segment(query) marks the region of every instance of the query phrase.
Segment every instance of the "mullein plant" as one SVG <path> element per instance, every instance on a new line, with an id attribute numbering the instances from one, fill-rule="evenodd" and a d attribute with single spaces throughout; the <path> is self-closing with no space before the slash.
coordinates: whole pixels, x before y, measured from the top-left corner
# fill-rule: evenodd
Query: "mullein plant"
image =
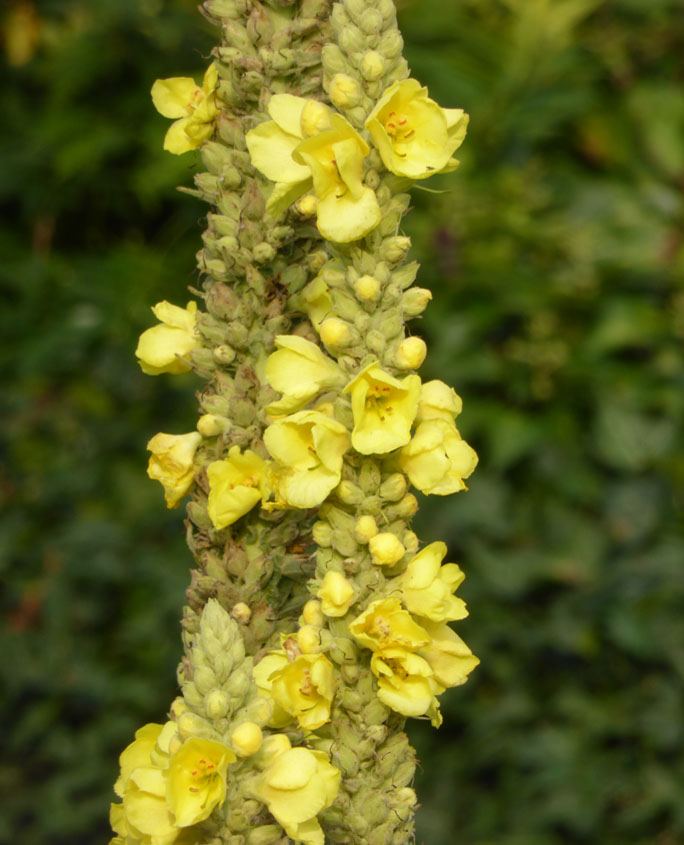
<path id="1" fill-rule="evenodd" d="M 462 401 L 451 387 L 438 380 L 423 383 L 417 373 L 427 353 L 424 341 L 406 333 L 406 321 L 421 314 L 432 295 L 414 284 L 419 265 L 406 261 L 410 240 L 398 232 L 413 181 L 453 170 L 469 118 L 461 109 L 442 109 L 408 73 L 392 0 L 205 0 L 203 12 L 223 33 L 201 84 L 190 78 L 159 79 L 151 89 L 155 107 L 173 122 L 163 144 L 174 155 L 199 149 L 206 169 L 195 177 L 194 194 L 211 205 L 198 262 L 203 286 L 186 306 L 160 302 L 152 308 L 158 323 L 142 334 L 136 352 L 142 371 L 154 375 L 193 371 L 205 381 L 195 430 L 185 434 L 158 433 L 149 442 L 149 476 L 161 482 L 168 507 L 176 507 L 189 492 L 187 536 L 195 561 L 183 619 L 184 656 L 177 672 L 182 693 L 171 705 L 166 723 L 144 725 L 121 755 L 111 819 L 116 845 L 187 843 L 250 845 L 287 842 L 401 844 L 413 840 L 415 755 L 402 728 L 408 715 L 440 725 L 439 695 L 464 681 L 479 661 L 448 623 L 466 617 L 465 603 L 454 594 L 464 576 L 440 541 L 422 547 L 409 524 L 419 504 L 410 488 L 441 496 L 464 490 L 478 459 L 455 427 Z"/>

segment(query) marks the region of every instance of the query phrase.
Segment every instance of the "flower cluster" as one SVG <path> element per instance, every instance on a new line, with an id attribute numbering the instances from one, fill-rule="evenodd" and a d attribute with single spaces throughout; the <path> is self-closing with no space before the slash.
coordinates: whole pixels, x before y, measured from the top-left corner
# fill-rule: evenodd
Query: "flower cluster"
<path id="1" fill-rule="evenodd" d="M 269 120 L 250 131 L 245 137 L 253 165 L 275 185 L 268 198 L 267 209 L 276 216 L 305 194 L 312 192 L 319 231 L 323 237 L 334 242 L 345 243 L 364 237 L 380 223 L 381 209 L 375 192 L 364 180 L 364 161 L 371 151 L 370 146 L 345 118 L 320 102 L 287 94 L 274 94 L 268 104 Z M 469 117 L 460 109 L 444 109 L 428 97 L 427 92 L 415 79 L 396 81 L 384 92 L 367 118 L 365 126 L 387 170 L 400 177 L 423 179 L 435 173 L 452 171 L 459 163 L 451 156 L 464 139 Z M 348 80 L 346 92 L 341 92 L 345 102 L 353 92 L 353 80 Z M 338 80 L 337 89 L 344 88 L 344 80 Z"/>
<path id="2" fill-rule="evenodd" d="M 398 233 L 411 182 L 454 170 L 469 118 L 461 109 L 444 109 L 407 73 L 391 0 L 337 0 L 331 9 L 312 0 L 309 19 L 268 10 L 261 19 L 219 0 L 205 0 L 204 9 L 222 28 L 222 40 L 200 86 L 188 77 L 157 80 L 151 90 L 155 107 L 173 122 L 163 146 L 176 154 L 199 148 L 209 173 L 197 173 L 195 194 L 213 204 L 199 260 L 205 309 L 160 302 L 152 309 L 159 323 L 142 334 L 135 352 L 142 370 L 149 375 L 189 373 L 207 378 L 195 431 L 182 434 L 159 433 L 149 440 L 149 476 L 160 482 L 170 509 L 188 495 L 188 539 L 197 559 L 183 621 L 185 654 L 178 673 L 182 692 L 166 725 L 145 725 L 122 755 L 111 819 L 117 845 L 161 845 L 212 840 L 274 843 L 284 836 L 307 845 L 322 845 L 326 840 L 396 842 L 412 838 L 414 757 L 395 714 L 441 721 L 438 696 L 465 681 L 479 661 L 449 625 L 468 616 L 464 601 L 455 594 L 465 575 L 440 541 L 422 547 L 409 523 L 419 504 L 412 490 L 442 496 L 464 490 L 478 459 L 455 425 L 463 403 L 453 388 L 439 380 L 423 382 L 418 372 L 428 351 L 422 338 L 407 335 L 404 322 L 423 313 L 432 293 L 413 285 L 419 266 L 405 260 L 411 241 Z"/>

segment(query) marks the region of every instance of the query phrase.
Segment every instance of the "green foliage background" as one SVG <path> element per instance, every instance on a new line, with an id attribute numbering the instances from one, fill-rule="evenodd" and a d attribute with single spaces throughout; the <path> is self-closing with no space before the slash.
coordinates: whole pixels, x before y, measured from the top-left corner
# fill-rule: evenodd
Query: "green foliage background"
<path id="1" fill-rule="evenodd" d="M 422 540 L 445 539 L 468 575 L 462 590 L 473 615 L 458 629 L 483 661 L 467 685 L 444 696 L 445 726 L 437 733 L 417 722 L 410 727 L 422 759 L 418 840 L 426 845 L 554 845 L 560 843 L 675 845 L 683 841 L 684 534 L 682 530 L 684 381 L 684 31 L 679 0 L 402 0 L 401 23 L 412 70 L 441 104 L 471 112 L 460 172 L 413 194 L 415 209 L 405 223 L 435 301 L 415 327 L 430 349 L 422 375 L 451 382 L 465 400 L 460 429 L 481 455 L 467 495 L 424 501 L 417 527 Z M 197 164 L 192 155 L 174 158 L 160 149 L 167 122 L 153 112 L 148 91 L 155 77 L 200 74 L 215 35 L 186 0 L 46 0 L 36 5 L 13 1 L 4 12 L 0 133 L 2 443 L 0 549 L 2 579 L 1 702 L 0 841 L 29 845 L 107 841 L 106 813 L 119 752 L 142 722 L 162 719 L 174 689 L 180 614 L 190 561 L 179 511 L 166 512 L 159 488 L 145 476 L 145 443 L 156 431 L 189 431 L 195 419 L 192 377 L 143 377 L 132 354 L 138 334 L 152 322 L 149 306 L 164 297 L 182 304 L 194 279 L 203 207 L 174 188 L 189 184 Z M 17 55 L 17 11 L 36 43 Z"/>

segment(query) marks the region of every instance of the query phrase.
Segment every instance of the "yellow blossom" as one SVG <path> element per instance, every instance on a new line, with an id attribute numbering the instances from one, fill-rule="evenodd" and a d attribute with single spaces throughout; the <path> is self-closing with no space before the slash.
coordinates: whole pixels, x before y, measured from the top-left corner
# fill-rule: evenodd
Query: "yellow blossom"
<path id="1" fill-rule="evenodd" d="M 290 716 L 296 718 L 300 727 L 306 730 L 315 730 L 330 720 L 330 708 L 334 693 L 334 670 L 331 662 L 322 653 L 300 654 L 291 661 L 285 653 L 279 651 L 268 654 L 254 669 L 254 676 L 258 686 L 263 690 L 267 691 L 281 709 Z"/>
<path id="2" fill-rule="evenodd" d="M 246 133 L 246 141 L 253 166 L 270 180 L 276 184 L 268 199 L 266 208 L 274 216 L 281 214 L 294 202 L 312 187 L 312 178 L 309 166 L 293 161 L 292 154 L 304 137 L 302 123 L 302 115 L 309 100 L 288 94 L 275 94 L 270 99 L 267 108 L 272 120 L 263 123 Z M 306 128 L 311 129 L 312 125 L 309 112 Z M 320 122 L 321 116 L 319 112 L 318 119 L 313 125 Z"/>
<path id="3" fill-rule="evenodd" d="M 208 512 L 215 528 L 221 529 L 233 523 L 258 503 L 262 497 L 262 485 L 266 463 L 254 452 L 247 450 L 242 455 L 239 447 L 235 445 L 230 448 L 227 459 L 212 462 L 206 469 L 209 482 Z"/>
<path id="4" fill-rule="evenodd" d="M 327 617 L 341 617 L 346 614 L 354 600 L 355 592 L 352 584 L 342 573 L 335 571 L 329 571 L 325 575 L 317 593 L 318 598 L 321 599 L 321 610 Z"/>
<path id="5" fill-rule="evenodd" d="M 260 692 L 271 704 L 272 712 L 268 722 L 269 726 L 276 728 L 284 727 L 292 721 L 292 715 L 281 707 L 274 699 L 272 690 L 273 684 L 272 678 L 289 664 L 288 656 L 283 649 L 267 653 L 253 668 L 253 678 Z"/>
<path id="6" fill-rule="evenodd" d="M 384 454 L 408 443 L 410 439 L 410 430 L 416 414 L 421 384 L 419 376 L 410 374 L 400 381 L 382 370 L 376 362 L 368 365 L 345 387 L 344 392 L 351 392 L 354 427 L 352 434 L 352 444 L 357 451 L 363 454 Z"/>
<path id="7" fill-rule="evenodd" d="M 374 651 L 395 647 L 414 651 L 430 643 L 430 636 L 424 628 L 420 626 L 402 606 L 400 601 L 396 596 L 372 601 L 363 613 L 358 616 L 349 626 L 351 633 L 360 644 Z"/>
<path id="8" fill-rule="evenodd" d="M 149 462 L 147 472 L 149 477 L 160 482 L 164 488 L 165 500 L 168 508 L 175 508 L 193 485 L 195 471 L 194 458 L 196 450 L 203 438 L 197 431 L 182 435 L 173 435 L 160 433 L 151 438 L 147 445 L 147 449 L 152 452 Z"/>
<path id="9" fill-rule="evenodd" d="M 341 371 L 335 362 L 324 354 L 320 347 L 305 338 L 295 335 L 278 335 L 275 339 L 276 350 L 267 359 L 265 371 L 266 379 L 273 388 L 284 395 L 280 400 L 268 406 L 266 410 L 272 416 L 287 414 L 300 409 L 319 393 L 341 382 L 343 378 Z"/>
<path id="10" fill-rule="evenodd" d="M 324 845 L 324 835 L 316 817 L 318 813 L 331 805 L 338 793 L 341 776 L 340 771 L 331 765 L 326 754 L 321 751 L 313 751 L 303 746 L 286 750 L 272 759 L 264 771 L 258 786 L 254 792 L 255 796 L 268 806 L 270 812 L 283 827 L 290 838 L 305 845 Z"/>
<path id="11" fill-rule="evenodd" d="M 427 546 L 410 561 L 406 569 L 396 581 L 401 591 L 403 602 L 408 610 L 412 613 L 436 622 L 462 619 L 468 615 L 464 601 L 453 595 L 454 590 L 463 582 L 464 574 L 456 564 L 451 563 L 440 565 L 447 552 L 446 544 L 442 542 L 434 542 Z"/>
<path id="12" fill-rule="evenodd" d="M 370 150 L 366 143 L 351 125 L 340 115 L 330 114 L 331 128 L 302 141 L 291 154 L 294 161 L 309 168 L 313 179 L 314 190 L 318 201 L 317 210 L 317 224 L 321 235 L 328 240 L 345 243 L 359 239 L 368 233 L 380 222 L 381 214 L 377 198 L 373 190 L 363 184 L 363 160 Z"/>
<path id="13" fill-rule="evenodd" d="M 434 726 L 438 727 L 441 722 L 438 703 L 435 697 L 436 686 L 432 681 L 433 671 L 425 659 L 414 653 L 398 647 L 389 647 L 374 653 L 371 659 L 371 669 L 378 678 L 378 698 L 389 707 L 403 715 L 415 717 L 430 714 Z"/>
<path id="14" fill-rule="evenodd" d="M 332 307 L 332 300 L 330 294 L 329 288 L 325 281 L 321 276 L 316 276 L 301 292 L 299 299 L 302 309 L 307 315 L 317 331 L 322 321 L 331 313 Z"/>
<path id="15" fill-rule="evenodd" d="M 399 456 L 399 464 L 415 487 L 426 494 L 446 495 L 467 489 L 463 479 L 467 478 L 474 470 L 478 461 L 477 454 L 461 437 L 455 426 L 442 419 L 430 419 L 419 424 L 410 443 L 403 448 Z"/>
<path id="16" fill-rule="evenodd" d="M 175 154 L 181 154 L 199 147 L 212 135 L 218 110 L 216 103 L 215 92 L 218 80 L 218 70 L 216 64 L 212 63 L 205 73 L 202 86 L 198 86 L 192 78 L 180 77 L 155 81 L 151 92 L 154 106 L 162 116 L 176 120 L 167 131 L 164 142 L 164 149 Z"/>
<path id="17" fill-rule="evenodd" d="M 344 453 L 349 449 L 349 436 L 345 426 L 326 415 L 316 411 L 301 411 L 272 423 L 264 432 L 264 444 L 272 456 L 278 463 L 273 478 L 278 505 L 282 502 L 291 507 L 308 508 L 320 505 L 340 480 Z"/>
<path id="18" fill-rule="evenodd" d="M 165 770 L 169 762 L 168 746 L 171 738 L 176 732 L 176 722 L 168 722 L 164 725 L 147 724 L 136 732 L 134 741 L 120 755 L 121 771 L 114 788 L 117 795 L 123 799 L 121 804 L 113 804 L 110 817 L 114 831 L 127 843 L 143 842 L 158 845 L 169 845 L 175 841 L 179 832 L 175 819 L 166 803 L 166 787 Z"/>
<path id="19" fill-rule="evenodd" d="M 155 375 L 163 373 L 179 374 L 190 371 L 192 366 L 183 359 L 201 344 L 195 330 L 197 306 L 196 302 L 189 302 L 185 309 L 165 301 L 161 301 L 151 308 L 160 324 L 144 331 L 140 337 L 135 353 L 141 368 L 146 374 Z"/>
<path id="20" fill-rule="evenodd" d="M 369 115 L 365 125 L 369 131 L 386 167 L 395 174 L 413 179 L 423 179 L 437 172 L 450 172 L 459 164 L 452 156 L 465 137 L 469 117 L 460 109 L 444 109 L 428 97 L 426 89 L 413 79 L 394 82 L 384 93 Z"/>
<path id="21" fill-rule="evenodd" d="M 474 655 L 462 639 L 446 624 L 424 620 L 423 625 L 430 638 L 429 643 L 419 649 L 418 653 L 428 662 L 433 672 L 434 681 L 443 688 L 453 687 L 465 683 L 469 674 L 480 662 Z"/>
<path id="22" fill-rule="evenodd" d="M 187 827 L 208 818 L 215 807 L 223 803 L 226 793 L 226 771 L 228 764 L 236 760 L 235 754 L 223 744 L 206 739 L 191 737 L 185 741 L 177 752 L 172 756 L 166 773 L 167 783 L 166 796 L 167 804 L 175 819 L 176 824 L 181 827 Z"/>
<path id="23" fill-rule="evenodd" d="M 301 619 L 302 623 L 311 626 L 323 627 L 324 621 L 321 606 L 321 602 L 315 599 L 311 599 L 306 602 L 302 610 L 302 614 Z"/>
<path id="24" fill-rule="evenodd" d="M 452 423 L 462 410 L 462 400 L 455 390 L 440 380 L 432 380 L 422 384 L 416 419 L 420 422 L 428 420 L 439 419 Z"/>

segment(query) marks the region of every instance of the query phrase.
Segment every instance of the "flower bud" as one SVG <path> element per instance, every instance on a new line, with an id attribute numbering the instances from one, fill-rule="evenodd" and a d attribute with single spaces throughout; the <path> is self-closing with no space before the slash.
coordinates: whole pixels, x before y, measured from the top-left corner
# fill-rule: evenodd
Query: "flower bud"
<path id="1" fill-rule="evenodd" d="M 361 101 L 362 93 L 359 83 L 347 74 L 343 73 L 338 73 L 333 76 L 328 91 L 331 101 L 336 108 L 341 109 L 347 109 L 358 105 Z"/>
<path id="2" fill-rule="evenodd" d="M 306 194 L 298 199 L 295 203 L 293 207 L 295 211 L 303 220 L 311 217 L 316 213 L 317 205 L 317 198 L 312 194 Z"/>
<path id="3" fill-rule="evenodd" d="M 233 607 L 230 615 L 240 624 L 246 625 L 249 621 L 251 617 L 251 609 L 245 602 L 238 602 Z"/>
<path id="4" fill-rule="evenodd" d="M 330 128 L 330 110 L 320 101 L 311 99 L 307 100 L 302 110 L 300 122 L 302 133 L 305 138 L 314 136 Z"/>
<path id="5" fill-rule="evenodd" d="M 376 565 L 385 566 L 392 566 L 402 559 L 406 551 L 405 547 L 395 535 L 389 532 L 381 532 L 369 539 L 369 547 L 373 561 Z"/>
<path id="6" fill-rule="evenodd" d="M 283 829 L 278 825 L 265 825 L 251 830 L 247 835 L 247 845 L 274 845 L 282 840 Z"/>
<path id="7" fill-rule="evenodd" d="M 403 295 L 401 301 L 401 307 L 404 313 L 408 317 L 412 317 L 420 315 L 425 309 L 428 303 L 432 298 L 432 293 L 427 289 L 415 287 L 406 291 Z"/>
<path id="8" fill-rule="evenodd" d="M 323 615 L 321 609 L 321 602 L 315 599 L 307 601 L 302 610 L 302 618 L 307 626 L 315 626 L 319 627 L 323 625 L 324 621 Z"/>
<path id="9" fill-rule="evenodd" d="M 239 757 L 248 757 L 258 752 L 262 746 L 263 736 L 261 728 L 254 722 L 248 721 L 242 723 L 232 732 L 230 740 L 232 748 Z"/>
<path id="10" fill-rule="evenodd" d="M 196 426 L 198 432 L 207 438 L 217 436 L 230 429 L 231 423 L 229 419 L 213 414 L 204 414 L 199 419 Z"/>
<path id="11" fill-rule="evenodd" d="M 341 573 L 336 571 L 328 571 L 325 576 L 317 594 L 321 600 L 321 610 L 327 616 L 335 618 L 344 616 L 353 602 L 355 595 L 353 584 Z"/>
<path id="12" fill-rule="evenodd" d="M 230 346 L 226 344 L 217 345 L 213 350 L 213 357 L 216 362 L 222 365 L 226 365 L 230 364 L 235 360 L 236 354 L 235 350 Z"/>
<path id="13" fill-rule="evenodd" d="M 328 76 L 332 76 L 345 71 L 347 66 L 346 57 L 340 48 L 335 44 L 325 44 L 322 50 L 321 56 L 323 68 Z"/>
<path id="14" fill-rule="evenodd" d="M 358 298 L 364 302 L 374 302 L 378 297 L 381 285 L 378 279 L 369 275 L 362 275 L 353 284 L 354 290 Z"/>
<path id="15" fill-rule="evenodd" d="M 364 515 L 358 519 L 354 527 L 354 533 L 357 539 L 361 543 L 368 543 L 378 532 L 376 521 L 371 515 Z"/>
<path id="16" fill-rule="evenodd" d="M 427 349 L 425 342 L 422 338 L 413 336 L 404 339 L 399 343 L 395 352 L 395 363 L 398 368 L 403 369 L 418 369 L 425 360 Z"/>
<path id="17" fill-rule="evenodd" d="M 367 8 L 358 20 L 358 25 L 367 35 L 378 34 L 383 30 L 383 19 L 382 15 L 378 10 L 371 8 Z"/>
<path id="18" fill-rule="evenodd" d="M 312 654 L 317 652 L 320 647 L 320 637 L 316 627 L 305 625 L 300 628 L 297 633 L 297 644 L 302 654 Z"/>
<path id="19" fill-rule="evenodd" d="M 399 502 L 386 508 L 386 515 L 388 519 L 408 519 L 414 515 L 418 509 L 418 501 L 414 494 L 408 492 Z"/>
<path id="20" fill-rule="evenodd" d="M 183 697 L 179 697 L 175 698 L 171 705 L 170 709 L 170 713 L 173 719 L 177 721 L 179 717 L 189 709 Z"/>
<path id="21" fill-rule="evenodd" d="M 169 755 L 172 756 L 179 750 L 183 743 L 183 740 L 179 733 L 175 732 L 169 741 L 168 750 Z"/>
<path id="22" fill-rule="evenodd" d="M 336 495 L 344 504 L 351 505 L 360 504 L 364 498 L 364 494 L 360 487 L 352 482 L 347 480 L 342 480 L 335 491 Z"/>
<path id="23" fill-rule="evenodd" d="M 407 552 L 411 554 L 415 554 L 418 549 L 419 543 L 417 535 L 412 531 L 407 531 L 402 538 L 402 542 L 405 547 Z"/>
<path id="24" fill-rule="evenodd" d="M 177 722 L 178 727 L 178 731 L 182 737 L 186 739 L 192 736 L 207 736 L 212 732 L 209 724 L 205 719 L 194 713 L 188 711 L 180 716 Z"/>
<path id="25" fill-rule="evenodd" d="M 397 501 L 403 497 L 407 491 L 408 485 L 405 476 L 400 472 L 390 474 L 380 486 L 380 495 L 383 500 Z"/>
<path id="26" fill-rule="evenodd" d="M 354 555 L 358 549 L 356 542 L 347 530 L 341 531 L 336 529 L 333 533 L 331 543 L 332 547 L 341 555 L 346 558 Z"/>
<path id="27" fill-rule="evenodd" d="M 375 81 L 381 78 L 385 69 L 385 61 L 382 55 L 376 51 L 372 50 L 365 53 L 361 61 L 360 68 L 362 74 L 365 79 L 369 81 Z"/>
<path id="28" fill-rule="evenodd" d="M 326 346 L 333 347 L 338 347 L 346 345 L 350 339 L 350 330 L 348 324 L 336 317 L 332 317 L 324 320 L 319 327 L 319 332 L 321 340 Z"/>
<path id="29" fill-rule="evenodd" d="M 381 255 L 384 260 L 391 264 L 398 264 L 402 262 L 408 252 L 411 245 L 411 241 L 409 237 L 400 235 L 384 239 L 381 248 Z"/>
<path id="30" fill-rule="evenodd" d="M 262 242 L 253 247 L 252 253 L 254 260 L 257 264 L 263 264 L 272 260 L 276 253 L 275 249 L 268 242 Z"/>
<path id="31" fill-rule="evenodd" d="M 273 734 L 264 738 L 260 749 L 258 762 L 259 766 L 266 766 L 280 754 L 288 750 L 292 747 L 289 738 L 284 734 Z"/>
<path id="32" fill-rule="evenodd" d="M 403 39 L 397 28 L 389 28 L 383 35 L 378 46 L 381 53 L 389 59 L 399 56 L 403 50 Z"/>
<path id="33" fill-rule="evenodd" d="M 241 716 L 246 716 L 251 720 L 262 726 L 267 724 L 272 717 L 273 713 L 273 706 L 272 701 L 261 696 L 254 699 L 245 707 L 241 711 Z"/>
<path id="34" fill-rule="evenodd" d="M 338 42 L 342 50 L 348 55 L 359 53 L 364 49 L 365 41 L 363 34 L 357 27 L 350 23 L 346 23 L 338 34 Z"/>
<path id="35" fill-rule="evenodd" d="M 332 538 L 332 528 L 330 524 L 324 521 L 317 521 L 312 528 L 312 534 L 314 542 L 319 546 L 324 547 L 330 546 Z"/>
<path id="36" fill-rule="evenodd" d="M 212 689 L 205 697 L 205 708 L 208 716 L 213 719 L 217 719 L 225 717 L 228 711 L 230 703 L 230 699 L 223 690 L 217 689 Z"/>

